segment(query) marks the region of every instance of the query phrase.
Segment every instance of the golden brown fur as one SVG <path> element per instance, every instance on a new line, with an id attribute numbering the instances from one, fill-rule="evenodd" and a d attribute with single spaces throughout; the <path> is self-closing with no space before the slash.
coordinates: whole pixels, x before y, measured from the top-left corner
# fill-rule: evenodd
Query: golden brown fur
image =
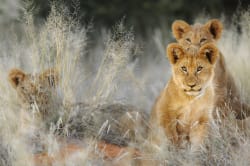
<path id="1" fill-rule="evenodd" d="M 250 107 L 246 104 L 241 102 L 240 95 L 233 78 L 226 66 L 224 57 L 221 52 L 219 55 L 219 59 L 216 64 L 214 82 L 215 86 L 216 102 L 216 106 L 220 111 L 220 115 L 225 116 L 229 113 L 227 110 L 233 110 L 237 119 L 244 119 L 250 115 Z M 215 43 L 221 36 L 223 28 L 222 23 L 216 19 L 212 19 L 203 25 L 199 24 L 190 25 L 184 21 L 180 20 L 175 21 L 172 25 L 173 34 L 177 41 L 181 45 L 186 49 L 190 51 L 194 51 L 198 49 L 205 44 L 210 42 Z"/>
<path id="2" fill-rule="evenodd" d="M 171 141 L 179 146 L 186 141 L 193 146 L 201 144 L 207 133 L 208 124 L 210 120 L 212 111 L 214 104 L 214 90 L 212 82 L 215 65 L 218 55 L 218 49 L 212 44 L 207 44 L 201 47 L 197 53 L 190 53 L 177 43 L 174 43 L 167 46 L 167 55 L 172 67 L 172 76 L 156 102 L 152 112 L 150 122 L 152 126 L 155 125 L 162 127 L 166 135 Z"/>

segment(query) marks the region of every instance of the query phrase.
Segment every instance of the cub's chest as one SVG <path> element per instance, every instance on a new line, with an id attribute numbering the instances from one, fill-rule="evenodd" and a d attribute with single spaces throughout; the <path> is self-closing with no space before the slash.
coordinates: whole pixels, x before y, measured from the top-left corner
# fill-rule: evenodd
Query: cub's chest
<path id="1" fill-rule="evenodd" d="M 206 113 L 203 106 L 201 105 L 196 106 L 192 104 L 191 104 L 184 106 L 180 108 L 180 109 L 175 112 L 177 112 L 176 116 L 176 120 L 178 121 L 182 121 L 184 123 L 189 123 L 198 119 L 199 119 L 199 117 Z"/>
<path id="2" fill-rule="evenodd" d="M 197 103 L 195 100 L 194 102 L 190 102 L 190 103 L 182 107 L 176 111 L 176 123 L 179 130 L 187 130 L 198 124 L 203 123 L 206 118 L 207 120 L 209 116 L 212 109 L 208 105 L 204 104 Z"/>

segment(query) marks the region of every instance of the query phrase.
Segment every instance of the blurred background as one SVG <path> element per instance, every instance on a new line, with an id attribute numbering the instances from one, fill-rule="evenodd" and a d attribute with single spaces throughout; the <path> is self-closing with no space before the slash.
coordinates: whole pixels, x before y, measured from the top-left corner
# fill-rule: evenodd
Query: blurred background
<path id="1" fill-rule="evenodd" d="M 246 9 L 250 3 L 250 0 L 194 0 L 190 1 L 184 0 L 113 0 L 57 0 L 57 2 L 64 4 L 72 11 L 73 11 L 76 4 L 79 9 L 79 13 L 82 17 L 82 23 L 91 21 L 94 23 L 94 27 L 105 27 L 110 28 L 121 19 L 125 17 L 125 26 L 133 27 L 136 32 L 141 32 L 138 34 L 145 36 L 147 31 L 161 26 L 168 26 L 174 21 L 172 20 L 181 19 L 185 20 L 191 24 L 198 15 L 207 16 L 213 18 L 218 18 L 223 16 L 230 21 L 231 18 L 238 8 Z M 0 0 L 0 21 L 2 22 L 8 18 L 13 19 L 17 18 L 20 11 L 19 6 L 26 0 Z M 38 19 L 45 19 L 48 15 L 50 11 L 50 0 L 33 0 L 33 4 L 32 8 L 36 10 L 35 17 Z"/>
<path id="2" fill-rule="evenodd" d="M 176 19 L 183 19 L 191 23 L 199 14 L 208 15 L 211 17 L 219 17 L 223 14 L 229 19 L 238 7 L 246 8 L 250 4 L 250 0 L 190 0 L 192 1 L 184 0 L 119 0 L 79 0 L 80 6 L 80 11 L 84 16 L 86 20 L 93 20 L 96 26 L 105 26 L 109 27 L 114 25 L 117 21 L 124 17 L 126 18 L 126 25 L 134 27 L 136 31 L 146 32 L 144 31 L 149 28 L 154 28 L 166 23 L 172 23 Z M 40 10 L 37 16 L 44 18 L 48 15 L 50 9 L 48 0 L 34 0 L 35 4 Z M 71 6 L 71 10 L 73 10 L 72 2 L 73 4 L 75 0 L 63 0 L 62 2 L 66 3 L 67 6 Z"/>

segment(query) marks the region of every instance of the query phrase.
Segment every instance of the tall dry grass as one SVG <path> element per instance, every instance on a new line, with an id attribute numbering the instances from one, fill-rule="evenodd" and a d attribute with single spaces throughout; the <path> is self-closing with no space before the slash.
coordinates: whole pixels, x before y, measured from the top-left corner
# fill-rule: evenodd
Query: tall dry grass
<path id="1" fill-rule="evenodd" d="M 51 7 L 51 12 L 47 19 L 36 25 L 31 12 L 24 11 L 24 19 L 19 23 L 18 28 L 1 29 L 0 40 L 0 74 L 0 142 L 0 165 L 28 165 L 33 165 L 30 155 L 30 148 L 27 144 L 26 137 L 21 134 L 20 119 L 21 106 L 16 93 L 7 81 L 8 70 L 15 67 L 20 68 L 29 73 L 36 73 L 50 67 L 56 67 L 61 75 L 61 80 L 55 96 L 62 107 L 71 103 L 82 102 L 93 104 L 119 102 L 133 105 L 149 113 L 156 98 L 167 81 L 171 73 L 169 65 L 165 55 L 165 46 L 172 38 L 164 34 L 171 29 L 156 29 L 147 40 L 142 41 L 132 30 L 125 29 L 121 20 L 112 30 L 102 30 L 97 36 L 95 41 L 91 41 L 88 37 L 90 33 L 98 33 L 89 25 L 80 25 L 77 12 L 71 13 L 64 6 L 54 3 Z M 140 158 L 156 165 L 201 165 L 250 165 L 250 142 L 248 129 L 243 131 L 237 127 L 235 120 L 230 117 L 219 126 L 217 121 L 211 124 L 211 131 L 204 145 L 197 152 L 193 152 L 189 149 L 176 150 L 172 145 L 165 143 L 159 147 L 151 144 L 145 139 L 141 143 L 140 151 L 145 154 Z M 246 11 L 239 11 L 232 22 L 223 19 L 226 26 L 222 38 L 217 45 L 226 58 L 228 68 L 233 73 L 244 100 L 249 104 L 249 67 L 248 63 L 250 47 L 250 10 Z M 54 129 L 50 127 L 50 131 L 41 130 L 39 133 L 51 156 L 56 153 L 60 147 L 53 133 Z M 69 160 L 66 165 L 103 165 L 102 159 L 90 160 L 87 156 L 88 150 L 77 156 L 79 162 Z M 54 107 L 53 110 L 63 116 L 68 116 L 61 107 Z M 33 136 L 37 127 L 33 122 L 28 133 Z M 205 17 L 200 17 L 199 22 L 207 21 Z M 89 46 L 90 42 L 95 42 L 93 46 Z"/>

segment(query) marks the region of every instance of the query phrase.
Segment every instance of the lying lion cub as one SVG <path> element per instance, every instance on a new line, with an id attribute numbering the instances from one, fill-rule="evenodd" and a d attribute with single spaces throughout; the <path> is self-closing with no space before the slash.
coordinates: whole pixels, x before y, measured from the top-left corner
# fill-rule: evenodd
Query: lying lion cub
<path id="1" fill-rule="evenodd" d="M 54 98 L 56 98 L 55 89 L 58 85 L 59 81 L 59 73 L 56 69 L 52 68 L 36 74 L 30 74 L 26 73 L 20 69 L 14 69 L 10 70 L 8 77 L 10 83 L 16 91 L 24 110 L 21 112 L 25 115 L 35 108 L 36 114 L 32 114 L 32 118 L 37 116 L 42 123 L 47 123 L 50 125 L 57 122 L 61 117 L 63 122 L 60 125 L 55 134 L 64 135 L 65 133 L 68 137 L 79 138 L 92 137 L 96 138 L 100 136 L 102 140 L 108 141 L 109 143 L 126 144 L 126 139 L 138 137 L 139 134 L 146 135 L 146 123 L 149 116 L 141 110 L 131 105 L 119 103 L 102 103 L 95 105 L 94 104 L 90 105 L 86 103 L 75 103 L 65 106 L 57 102 Z M 64 115 L 60 115 L 60 111 L 69 113 Z M 26 120 L 28 116 L 22 116 L 26 125 Z"/>
<path id="2" fill-rule="evenodd" d="M 56 102 L 57 95 L 55 90 L 59 86 L 60 76 L 59 72 L 55 69 L 48 69 L 40 73 L 34 74 L 26 73 L 20 69 L 12 69 L 9 73 L 8 78 L 9 82 L 16 91 L 22 105 L 21 114 L 21 133 L 27 139 L 29 150 L 32 146 L 32 153 L 38 153 L 35 156 L 35 160 L 42 165 L 53 165 L 54 162 L 60 161 L 65 162 L 64 159 L 80 151 L 87 151 L 88 147 L 82 147 L 81 144 L 68 144 L 67 140 L 97 140 L 98 149 L 107 157 L 114 158 L 123 155 L 123 151 L 126 155 L 130 152 L 133 156 L 137 151 L 135 147 L 130 147 L 129 143 L 137 143 L 145 138 L 147 131 L 148 115 L 141 110 L 131 105 L 119 103 L 101 103 L 97 104 L 77 103 L 71 103 L 65 106 L 62 104 Z M 39 136 L 41 132 L 46 134 L 49 128 L 51 132 L 51 125 L 57 127 L 53 133 L 58 140 L 59 144 L 65 140 L 66 148 L 59 149 L 59 153 L 52 156 L 47 152 L 48 148 L 46 149 L 47 144 L 43 142 L 42 137 Z M 30 114 L 34 109 L 37 114 Z M 59 113 L 63 113 L 68 112 L 64 115 Z"/>
<path id="3" fill-rule="evenodd" d="M 159 126 L 163 128 L 166 135 L 173 143 L 179 146 L 186 142 L 190 143 L 192 147 L 198 147 L 195 145 L 200 145 L 207 134 L 208 124 L 211 118 L 212 111 L 214 104 L 215 97 L 214 92 L 214 88 L 212 82 L 214 75 L 215 64 L 219 55 L 218 49 L 212 44 L 206 44 L 200 48 L 198 52 L 188 52 L 181 45 L 174 43 L 167 46 L 167 55 L 172 67 L 172 76 L 168 83 L 157 100 L 153 110 L 151 113 L 151 124 Z M 158 136 L 152 136 L 157 139 Z"/>

